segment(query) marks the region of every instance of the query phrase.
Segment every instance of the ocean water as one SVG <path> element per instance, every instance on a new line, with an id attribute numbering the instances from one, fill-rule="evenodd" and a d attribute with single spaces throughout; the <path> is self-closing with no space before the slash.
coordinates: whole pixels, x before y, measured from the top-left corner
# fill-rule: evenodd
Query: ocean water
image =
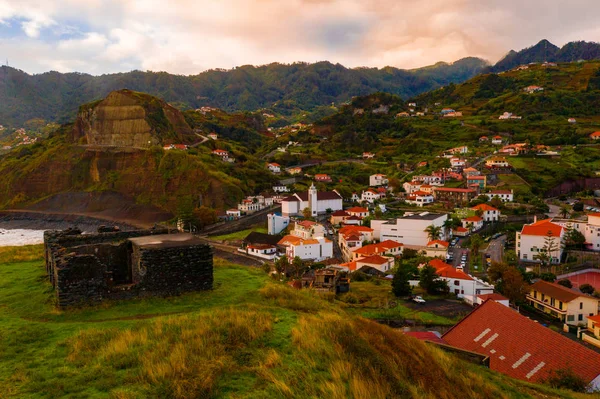
<path id="1" fill-rule="evenodd" d="M 43 243 L 43 236 L 44 230 L 18 229 L 6 229 L 0 228 L 0 247 L 5 246 L 19 246 L 26 245 L 39 244 Z"/>

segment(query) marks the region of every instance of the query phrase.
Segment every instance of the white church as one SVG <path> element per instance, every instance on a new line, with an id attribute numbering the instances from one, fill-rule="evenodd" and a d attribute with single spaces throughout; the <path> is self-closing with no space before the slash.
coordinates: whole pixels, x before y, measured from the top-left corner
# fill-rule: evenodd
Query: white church
<path id="1" fill-rule="evenodd" d="M 282 200 L 282 212 L 283 216 L 301 215 L 305 208 L 310 208 L 312 217 L 326 213 L 327 209 L 330 209 L 334 212 L 343 209 L 343 200 L 341 195 L 336 190 L 325 192 L 318 192 L 313 183 L 307 192 L 296 193 Z"/>

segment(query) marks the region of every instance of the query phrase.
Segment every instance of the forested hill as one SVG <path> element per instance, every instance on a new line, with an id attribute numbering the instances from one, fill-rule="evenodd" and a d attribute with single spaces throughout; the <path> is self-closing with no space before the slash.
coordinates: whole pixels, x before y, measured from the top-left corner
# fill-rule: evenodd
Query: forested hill
<path id="1" fill-rule="evenodd" d="M 580 41 L 567 43 L 561 48 L 544 39 L 535 45 L 524 49 L 518 52 L 512 50 L 502 59 L 488 70 L 494 72 L 507 71 L 517 66 L 531 63 L 552 62 L 570 62 L 582 60 L 591 60 L 600 59 L 600 43 Z"/>
<path id="2" fill-rule="evenodd" d="M 4 66 L 0 70 L 0 124 L 16 127 L 33 118 L 41 118 L 47 121 L 65 122 L 73 119 L 80 104 L 103 98 L 111 91 L 125 89 L 139 91 L 160 97 L 182 110 L 204 106 L 218 107 L 228 111 L 251 110 L 266 108 L 287 116 L 306 111 L 314 111 L 321 106 L 344 102 L 355 96 L 381 91 L 410 97 L 452 83 L 462 82 L 478 74 L 488 64 L 483 60 L 476 58 L 465 58 L 451 64 L 441 63 L 420 69 L 406 70 L 388 67 L 382 69 L 372 68 L 346 68 L 342 65 L 323 62 L 313 64 L 299 63 L 288 65 L 275 63 L 262 66 L 243 66 L 230 70 L 211 70 L 192 76 L 175 75 L 162 72 L 144 72 L 138 71 L 98 76 L 76 73 L 66 73 L 50 72 L 37 75 L 30 75 L 22 71 Z"/>

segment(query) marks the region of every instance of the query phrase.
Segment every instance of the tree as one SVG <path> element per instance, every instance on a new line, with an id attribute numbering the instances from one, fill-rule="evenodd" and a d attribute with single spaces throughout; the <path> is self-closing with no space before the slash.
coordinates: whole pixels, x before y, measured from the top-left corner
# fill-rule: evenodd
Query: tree
<path id="1" fill-rule="evenodd" d="M 449 290 L 448 286 L 445 280 L 439 278 L 434 267 L 427 265 L 421 269 L 420 273 L 420 277 L 419 286 L 424 289 L 425 289 L 428 294 L 434 294 L 447 293 Z"/>
<path id="2" fill-rule="evenodd" d="M 375 219 L 381 219 L 383 217 L 383 213 L 380 206 L 376 206 L 374 210 L 374 215 Z"/>
<path id="3" fill-rule="evenodd" d="M 569 215 L 569 211 L 567 207 L 565 206 L 561 206 L 560 211 L 559 209 L 559 214 L 562 218 L 566 219 Z"/>
<path id="4" fill-rule="evenodd" d="M 392 283 L 392 290 L 393 294 L 397 297 L 401 297 L 410 296 L 412 292 L 412 288 L 409 282 L 409 274 L 406 268 L 400 263 L 393 278 Z"/>
<path id="5" fill-rule="evenodd" d="M 590 295 L 594 294 L 594 290 L 595 290 L 593 286 L 589 284 L 586 283 L 579 286 L 579 290 L 583 293 Z M 569 288 L 571 288 L 570 286 Z"/>
<path id="6" fill-rule="evenodd" d="M 542 267 L 547 265 L 551 262 L 554 257 L 553 255 L 560 249 L 553 235 L 552 231 L 549 230 L 544 240 L 544 245 L 536 255 L 534 255 L 534 259 L 540 261 Z"/>
<path id="7" fill-rule="evenodd" d="M 333 212 L 332 208 L 327 208 L 326 210 L 326 214 L 330 215 L 332 212 L 333 214 Z"/>
<path id="8" fill-rule="evenodd" d="M 470 248 L 474 255 L 475 256 L 477 256 L 480 249 L 484 242 L 482 238 L 479 234 L 473 234 L 470 238 L 469 243 L 470 241 Z"/>
<path id="9" fill-rule="evenodd" d="M 558 284 L 568 288 L 572 288 L 573 286 L 570 280 L 568 279 L 562 279 L 557 282 Z"/>
<path id="10" fill-rule="evenodd" d="M 285 276 L 286 273 L 290 265 L 288 258 L 284 256 L 275 261 L 275 268 L 278 273 L 280 277 Z"/>
<path id="11" fill-rule="evenodd" d="M 203 227 L 217 222 L 217 216 L 215 210 L 206 206 L 200 206 L 199 208 L 195 208 L 193 212 L 194 218 L 196 220 L 200 227 Z"/>
<path id="12" fill-rule="evenodd" d="M 580 212 L 582 212 L 584 208 L 584 204 L 582 202 L 578 202 L 573 205 L 573 211 Z"/>
<path id="13" fill-rule="evenodd" d="M 307 207 L 302 210 L 303 217 L 306 219 L 310 219 L 312 215 L 311 209 L 308 207 Z"/>
<path id="14" fill-rule="evenodd" d="M 567 225 L 567 230 L 565 236 L 565 245 L 571 247 L 579 248 L 583 247 L 583 246 L 586 241 L 585 237 L 582 233 L 575 229 Z"/>
<path id="15" fill-rule="evenodd" d="M 305 264 L 302 259 L 298 256 L 296 256 L 292 261 L 292 266 L 294 270 L 296 279 L 297 278 L 299 278 L 304 274 L 305 270 Z"/>
<path id="16" fill-rule="evenodd" d="M 517 268 L 511 267 L 502 274 L 503 289 L 503 293 L 511 302 L 515 303 L 524 301 L 526 295 L 528 291 L 528 286 L 525 282 L 521 273 Z"/>
<path id="17" fill-rule="evenodd" d="M 552 273 L 548 272 L 544 272 L 546 273 L 541 273 L 540 278 L 544 281 L 550 282 L 552 283 L 556 281 L 556 275 Z"/>
<path id="18" fill-rule="evenodd" d="M 490 201 L 490 205 L 496 208 L 500 208 L 503 204 L 502 200 L 497 196 L 494 196 Z"/>
<path id="19" fill-rule="evenodd" d="M 577 392 L 586 392 L 588 389 L 588 384 L 580 376 L 573 372 L 573 370 L 569 368 L 565 369 L 550 370 L 550 373 L 545 382 L 547 384 L 554 388 L 563 389 L 568 389 Z"/>
<path id="20" fill-rule="evenodd" d="M 516 266 L 518 263 L 518 257 L 515 251 L 513 250 L 508 250 L 504 252 L 504 254 L 503 258 L 504 262 L 511 266 Z"/>
<path id="21" fill-rule="evenodd" d="M 404 248 L 402 252 L 402 259 L 404 260 L 413 259 L 417 257 L 418 255 L 418 250 L 410 248 Z"/>
<path id="22" fill-rule="evenodd" d="M 429 226 L 424 230 L 428 235 L 429 240 L 431 241 L 439 239 L 442 231 L 442 227 L 438 226 L 434 226 L 433 224 Z"/>

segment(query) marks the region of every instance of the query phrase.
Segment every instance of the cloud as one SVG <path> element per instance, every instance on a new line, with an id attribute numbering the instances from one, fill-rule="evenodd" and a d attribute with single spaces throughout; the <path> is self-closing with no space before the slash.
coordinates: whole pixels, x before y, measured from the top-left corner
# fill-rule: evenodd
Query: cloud
<path id="1" fill-rule="evenodd" d="M 9 57 L 13 64 L 29 72 L 42 72 L 50 68 L 66 71 L 82 71 L 96 74 L 137 69 L 165 70 L 173 73 L 194 74 L 209 68 L 229 68 L 240 65 L 303 61 L 313 62 L 327 60 L 351 67 L 364 66 L 411 68 L 432 64 L 438 61 L 453 61 L 466 56 L 478 56 L 494 62 L 509 50 L 531 46 L 545 37 L 559 46 L 571 40 L 600 40 L 596 19 L 600 12 L 600 2 L 593 0 L 570 0 L 568 13 L 564 11 L 564 2 L 557 0 L 430 0 L 418 2 L 413 0 L 203 0 L 109 0 L 0 0 L 0 24 L 18 22 L 23 33 L 21 37 L 0 38 L 0 58 Z"/>

